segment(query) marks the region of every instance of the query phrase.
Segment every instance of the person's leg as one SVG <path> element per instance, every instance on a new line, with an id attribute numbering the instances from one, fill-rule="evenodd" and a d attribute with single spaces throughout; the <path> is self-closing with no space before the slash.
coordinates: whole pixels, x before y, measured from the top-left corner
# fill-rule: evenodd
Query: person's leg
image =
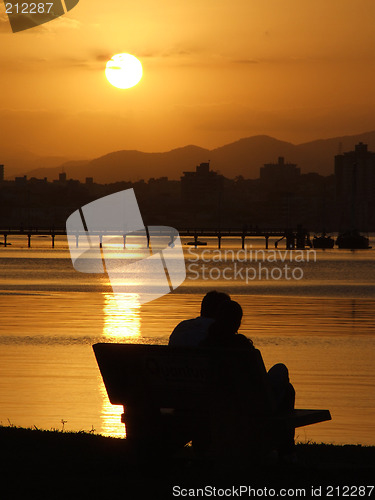
<path id="1" fill-rule="evenodd" d="M 289 379 L 289 375 L 287 367 L 281 363 L 276 364 L 268 371 L 267 376 L 270 386 L 271 386 L 276 404 L 277 410 L 281 409 L 288 409 L 290 408 L 285 408 L 286 404 L 284 400 L 287 393 L 287 389 L 290 383 Z M 293 404 L 294 407 L 294 401 Z"/>
<path id="2" fill-rule="evenodd" d="M 269 370 L 267 374 L 268 379 L 273 392 L 276 404 L 276 412 L 280 413 L 293 410 L 295 405 L 295 391 L 293 385 L 290 383 L 288 369 L 284 364 L 278 363 Z M 280 455 L 287 455 L 294 452 L 294 439 L 295 431 L 294 427 L 285 427 L 280 432 L 280 444 L 278 448 Z"/>

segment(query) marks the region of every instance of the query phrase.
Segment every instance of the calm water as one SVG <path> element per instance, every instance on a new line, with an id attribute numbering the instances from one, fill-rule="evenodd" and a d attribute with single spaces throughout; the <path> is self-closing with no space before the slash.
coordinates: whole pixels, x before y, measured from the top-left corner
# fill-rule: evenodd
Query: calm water
<path id="1" fill-rule="evenodd" d="M 109 435 L 124 436 L 124 429 L 120 421 L 121 407 L 112 406 L 109 402 L 92 351 L 92 343 L 103 341 L 166 344 L 171 331 L 180 320 L 198 315 L 202 296 L 211 288 L 226 290 L 244 307 L 244 319 L 240 331 L 251 338 L 262 353 L 266 366 L 282 361 L 288 365 L 297 394 L 297 408 L 330 408 L 333 420 L 296 430 L 298 439 L 303 442 L 309 440 L 320 442 L 375 444 L 375 370 L 373 361 L 375 349 L 375 250 L 357 251 L 334 250 L 311 252 L 285 252 L 281 243 L 278 255 L 272 248 L 267 252 L 262 252 L 263 240 L 248 240 L 247 252 L 241 254 L 238 240 L 225 240 L 221 253 L 215 250 L 215 241 L 208 240 L 208 246 L 186 251 L 187 280 L 176 291 L 141 307 L 133 295 L 126 296 L 119 308 L 105 276 L 79 273 L 72 267 L 65 239 L 57 241 L 54 251 L 48 238 L 33 238 L 31 249 L 27 249 L 27 238 L 13 238 L 10 247 L 0 249 L 0 423 L 72 430 L 90 430 Z"/>

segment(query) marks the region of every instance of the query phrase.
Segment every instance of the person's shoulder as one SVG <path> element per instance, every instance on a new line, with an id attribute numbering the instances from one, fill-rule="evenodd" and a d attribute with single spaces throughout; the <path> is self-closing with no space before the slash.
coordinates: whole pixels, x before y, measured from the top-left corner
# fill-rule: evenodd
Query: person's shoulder
<path id="1" fill-rule="evenodd" d="M 187 325 L 191 322 L 195 320 L 194 319 L 196 319 L 196 318 L 192 319 L 189 319 L 183 320 L 177 324 L 174 330 L 181 328 L 186 325 Z"/>
<path id="2" fill-rule="evenodd" d="M 199 324 L 200 317 L 196 317 L 198 318 L 193 318 L 184 320 L 177 324 L 172 333 L 172 334 L 177 331 L 184 330 L 187 328 L 190 328 L 195 326 L 193 325 Z"/>
<path id="3" fill-rule="evenodd" d="M 199 316 L 199 317 L 194 318 L 181 321 L 174 329 L 169 339 L 169 345 L 186 345 L 197 344 L 205 335 L 209 326 L 213 320 Z M 198 335 L 198 339 L 195 338 L 195 335 Z"/>
<path id="4" fill-rule="evenodd" d="M 188 320 L 184 320 L 177 324 L 173 331 L 172 332 L 169 338 L 169 344 L 173 344 L 178 338 L 189 326 L 189 323 L 193 320 L 189 319 Z"/>

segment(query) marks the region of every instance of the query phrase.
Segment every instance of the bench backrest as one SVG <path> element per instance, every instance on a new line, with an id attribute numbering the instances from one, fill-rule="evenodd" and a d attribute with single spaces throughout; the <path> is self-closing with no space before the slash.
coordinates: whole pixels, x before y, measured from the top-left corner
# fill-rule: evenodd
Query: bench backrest
<path id="1" fill-rule="evenodd" d="M 228 395 L 236 400 L 243 398 L 250 401 L 252 406 L 262 413 L 270 408 L 270 397 L 266 379 L 266 370 L 260 353 L 257 349 L 236 351 L 173 347 L 156 345 L 100 343 L 93 346 L 98 365 L 110 400 L 112 404 L 137 407 L 146 404 L 152 404 L 161 408 L 175 408 L 183 410 L 193 409 L 209 398 L 222 399 L 223 404 L 229 404 Z"/>

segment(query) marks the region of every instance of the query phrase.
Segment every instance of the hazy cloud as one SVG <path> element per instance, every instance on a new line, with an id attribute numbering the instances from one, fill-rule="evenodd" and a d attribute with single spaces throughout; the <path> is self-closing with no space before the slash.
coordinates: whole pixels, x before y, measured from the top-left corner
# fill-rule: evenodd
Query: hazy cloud
<path id="1" fill-rule="evenodd" d="M 198 55 L 203 53 L 203 48 L 198 46 L 187 46 L 185 47 L 177 45 L 166 49 L 146 49 L 138 52 L 138 57 L 149 58 L 168 58 L 190 56 Z"/>
<path id="2" fill-rule="evenodd" d="M 52 33 L 59 31 L 66 30 L 76 30 L 80 29 L 82 25 L 80 21 L 64 16 L 59 17 L 54 20 L 40 26 L 45 28 L 45 32 Z"/>
<path id="3" fill-rule="evenodd" d="M 94 56 L 96 61 L 101 62 L 106 62 L 112 58 L 113 54 L 110 54 L 109 52 L 107 53 L 101 53 Z"/>
<path id="4" fill-rule="evenodd" d="M 237 59 L 239 60 L 234 60 L 234 63 L 241 64 L 245 64 L 243 65 L 250 64 L 259 64 L 260 61 L 259 60 L 247 59 Z"/>

